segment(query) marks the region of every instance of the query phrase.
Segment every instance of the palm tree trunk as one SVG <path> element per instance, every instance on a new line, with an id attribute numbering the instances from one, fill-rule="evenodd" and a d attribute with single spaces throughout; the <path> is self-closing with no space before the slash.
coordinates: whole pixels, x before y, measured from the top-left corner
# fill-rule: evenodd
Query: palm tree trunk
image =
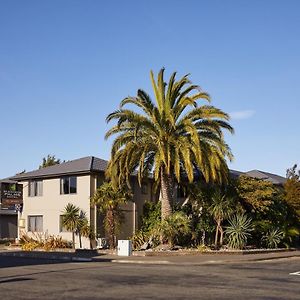
<path id="1" fill-rule="evenodd" d="M 79 239 L 80 248 L 81 250 L 82 246 L 81 234 L 79 230 Z"/>
<path id="2" fill-rule="evenodd" d="M 218 234 L 219 230 L 218 229 L 218 224 L 216 227 L 215 240 L 215 247 L 219 246 L 218 245 Z"/>
<path id="3" fill-rule="evenodd" d="M 221 220 L 219 217 L 216 222 L 217 222 L 216 232 L 215 239 L 215 246 L 218 247 L 218 243 L 219 241 L 218 239 L 219 235 L 219 231 L 221 234 L 221 228 L 220 230 L 221 226 Z"/>
<path id="4" fill-rule="evenodd" d="M 161 216 L 162 220 L 166 219 L 167 217 L 171 215 L 172 211 L 173 183 L 171 175 L 166 175 L 163 168 L 161 168 Z"/>
<path id="5" fill-rule="evenodd" d="M 224 245 L 223 244 L 223 234 L 224 232 L 222 227 L 220 225 L 220 246 Z"/>
<path id="6" fill-rule="evenodd" d="M 75 234 L 73 229 L 72 234 L 72 246 L 74 250 L 75 248 Z"/>
<path id="7" fill-rule="evenodd" d="M 205 240 L 206 234 L 205 230 L 203 230 L 202 235 L 201 241 L 202 245 L 205 245 Z"/>
<path id="8" fill-rule="evenodd" d="M 114 236 L 115 229 L 114 231 L 114 220 L 113 211 L 110 209 L 108 209 L 106 215 L 106 221 L 108 226 L 107 230 L 109 242 L 110 249 L 114 249 L 115 245 Z"/>

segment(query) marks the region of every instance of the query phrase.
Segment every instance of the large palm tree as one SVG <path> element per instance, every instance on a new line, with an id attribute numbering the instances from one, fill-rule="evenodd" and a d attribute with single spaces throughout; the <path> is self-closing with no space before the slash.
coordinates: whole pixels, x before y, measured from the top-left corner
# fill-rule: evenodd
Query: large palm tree
<path id="1" fill-rule="evenodd" d="M 224 139 L 222 129 L 226 129 L 233 134 L 233 128 L 228 124 L 229 116 L 218 108 L 208 105 L 198 106 L 198 100 L 210 101 L 209 95 L 201 90 L 199 86 L 192 84 L 187 75 L 176 81 L 176 73 L 172 74 L 167 84 L 164 80 L 164 69 L 161 69 L 156 80 L 152 71 L 150 73 L 156 103 L 154 103 L 146 92 L 139 89 L 136 97 L 128 97 L 121 101 L 120 109 L 108 115 L 107 122 L 114 120 L 118 122 L 106 134 L 106 138 L 117 134 L 112 146 L 111 157 L 108 172 L 114 183 L 125 180 L 129 183 L 129 179 L 133 171 L 137 170 L 138 178 L 141 185 L 142 177 L 149 171 L 153 171 L 155 180 L 160 183 L 161 189 L 162 213 L 162 220 L 172 213 L 172 202 L 175 178 L 179 183 L 183 174 L 191 183 L 194 178 L 195 166 L 199 169 L 206 181 L 216 181 L 221 182 L 227 179 L 228 169 L 225 159 L 232 159 L 232 154 Z M 124 108 L 132 103 L 134 109 Z M 136 112 L 138 107 L 142 112 Z"/>
<path id="2" fill-rule="evenodd" d="M 80 208 L 70 203 L 68 203 L 63 211 L 62 220 L 63 225 L 66 229 L 67 230 L 72 232 L 72 244 L 74 250 L 75 248 L 75 234 L 77 229 L 80 222 Z"/>

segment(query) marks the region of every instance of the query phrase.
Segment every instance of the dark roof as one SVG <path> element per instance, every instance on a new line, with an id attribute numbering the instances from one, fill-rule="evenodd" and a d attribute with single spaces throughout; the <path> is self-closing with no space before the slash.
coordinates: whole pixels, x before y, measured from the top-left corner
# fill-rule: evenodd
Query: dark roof
<path id="1" fill-rule="evenodd" d="M 69 161 L 59 164 L 43 168 L 29 172 L 24 173 L 16 175 L 9 178 L 12 180 L 18 180 L 16 181 L 24 180 L 32 178 L 52 178 L 58 176 L 73 174 L 85 174 L 93 172 L 104 172 L 107 166 L 108 162 L 99 158 L 93 156 L 85 157 Z"/>
<path id="2" fill-rule="evenodd" d="M 235 178 L 245 174 L 246 173 L 235 170 L 230 169 L 229 172 L 232 177 L 236 177 Z"/>
<path id="3" fill-rule="evenodd" d="M 16 181 L 11 180 L 8 178 L 4 178 L 6 179 L 2 179 L 1 178 L 0 183 L 16 183 Z"/>
<path id="4" fill-rule="evenodd" d="M 86 174 L 94 172 L 104 172 L 108 164 L 107 161 L 93 156 L 85 157 L 69 161 L 63 163 L 29 172 L 23 173 L 1 180 L 0 182 L 9 182 L 13 183 L 16 181 L 20 181 L 29 179 L 34 178 L 51 178 L 65 175 L 76 174 Z M 230 170 L 231 176 L 236 177 L 243 175 L 249 176 L 254 178 L 263 179 L 271 182 L 274 184 L 284 184 L 286 180 L 284 177 L 274 174 L 257 170 L 254 170 L 246 172 L 242 172 L 234 170 Z"/>
<path id="5" fill-rule="evenodd" d="M 286 178 L 278 175 L 262 171 L 258 170 L 253 170 L 246 172 L 245 175 L 255 178 L 261 179 L 269 181 L 274 184 L 278 185 L 282 185 L 286 182 Z"/>

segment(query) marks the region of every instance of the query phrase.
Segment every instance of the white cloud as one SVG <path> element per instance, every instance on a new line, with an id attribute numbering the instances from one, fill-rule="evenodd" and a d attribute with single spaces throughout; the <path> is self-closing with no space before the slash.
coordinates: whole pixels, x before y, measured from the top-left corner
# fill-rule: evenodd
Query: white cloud
<path id="1" fill-rule="evenodd" d="M 239 120 L 248 119 L 252 117 L 253 115 L 254 117 L 255 111 L 253 110 L 243 110 L 245 111 L 240 111 L 232 112 L 229 114 L 231 118 L 231 119 L 235 120 Z"/>

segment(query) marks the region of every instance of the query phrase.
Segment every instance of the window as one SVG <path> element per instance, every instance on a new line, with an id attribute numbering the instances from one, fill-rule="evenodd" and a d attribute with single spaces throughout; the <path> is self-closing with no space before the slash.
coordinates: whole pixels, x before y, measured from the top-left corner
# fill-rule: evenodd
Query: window
<path id="1" fill-rule="evenodd" d="M 147 194 L 148 192 L 148 184 L 145 182 L 143 182 L 141 186 L 142 194 Z"/>
<path id="2" fill-rule="evenodd" d="M 31 180 L 33 181 L 29 181 L 29 186 L 28 195 L 29 197 L 42 196 L 43 192 L 43 181 L 41 180 Z"/>
<path id="3" fill-rule="evenodd" d="M 43 216 L 28 216 L 28 231 L 31 232 L 42 232 L 43 230 Z"/>
<path id="4" fill-rule="evenodd" d="M 67 232 L 68 231 L 63 224 L 63 217 L 61 214 L 59 217 L 59 232 Z"/>
<path id="5" fill-rule="evenodd" d="M 61 178 L 60 183 L 60 193 L 63 194 L 73 194 L 77 193 L 77 177 L 73 176 L 71 177 L 65 177 Z"/>

